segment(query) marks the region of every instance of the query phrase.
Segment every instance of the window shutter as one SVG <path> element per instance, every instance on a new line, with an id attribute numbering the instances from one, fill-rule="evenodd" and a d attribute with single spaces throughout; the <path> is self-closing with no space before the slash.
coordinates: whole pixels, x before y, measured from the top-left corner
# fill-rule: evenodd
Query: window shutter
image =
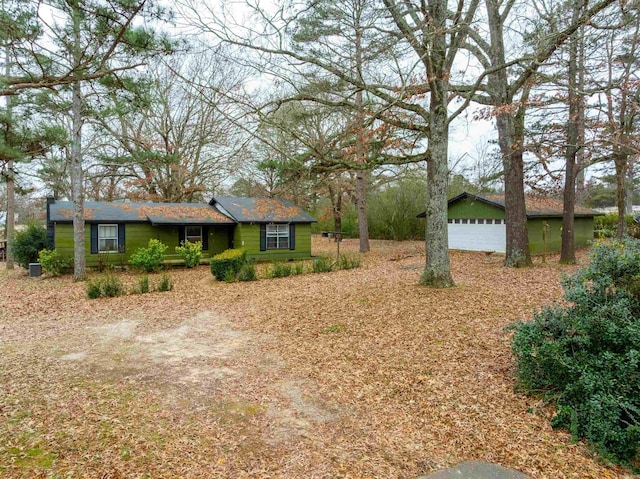
<path id="1" fill-rule="evenodd" d="M 260 224 L 260 251 L 266 251 L 266 224 Z"/>
<path id="2" fill-rule="evenodd" d="M 91 254 L 97 254 L 98 252 L 98 225 L 96 224 L 91 224 L 90 227 L 90 237 L 91 241 L 90 250 Z"/>
<path id="3" fill-rule="evenodd" d="M 178 235 L 179 233 L 178 245 L 182 246 L 181 245 L 185 242 L 185 232 L 186 234 L 185 226 L 181 226 L 179 227 L 178 228 Z"/>
<path id="4" fill-rule="evenodd" d="M 289 227 L 289 249 L 291 250 L 295 250 L 295 224 L 290 224 Z"/>
<path id="5" fill-rule="evenodd" d="M 117 225 L 118 229 L 118 252 L 123 253 L 125 252 L 125 225 L 124 223 L 120 223 Z"/>
<path id="6" fill-rule="evenodd" d="M 206 226 L 202 226 L 202 247 L 201 249 L 206 252 L 209 248 L 209 228 Z"/>

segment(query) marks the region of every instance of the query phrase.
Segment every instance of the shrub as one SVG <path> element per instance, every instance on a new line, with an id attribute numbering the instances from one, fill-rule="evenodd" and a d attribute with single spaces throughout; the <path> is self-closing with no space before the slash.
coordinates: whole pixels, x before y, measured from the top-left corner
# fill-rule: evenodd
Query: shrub
<path id="1" fill-rule="evenodd" d="M 13 258 L 17 264 L 24 268 L 28 268 L 29 263 L 34 263 L 38 261 L 39 252 L 47 247 L 47 238 L 46 229 L 41 225 L 34 223 L 30 223 L 25 230 L 17 231 L 14 236 L 13 247 Z"/>
<path id="2" fill-rule="evenodd" d="M 95 299 L 102 296 L 107 297 L 111 297 L 120 296 L 125 294 L 125 289 L 120 279 L 116 276 L 111 275 L 93 280 L 89 280 L 86 285 L 86 291 L 88 299 Z"/>
<path id="3" fill-rule="evenodd" d="M 281 262 L 274 262 L 271 268 L 267 271 L 267 276 L 271 278 L 279 278 L 284 277 L 291 276 L 292 272 L 292 266 L 289 264 Z"/>
<path id="4" fill-rule="evenodd" d="M 125 294 L 125 289 L 121 281 L 116 275 L 110 275 L 103 278 L 101 286 L 102 291 L 102 295 L 106 297 L 113 297 L 120 296 Z"/>
<path id="5" fill-rule="evenodd" d="M 251 262 L 247 262 L 246 264 L 242 265 L 236 276 L 238 281 L 252 281 L 257 280 L 257 275 L 255 263 Z"/>
<path id="6" fill-rule="evenodd" d="M 182 245 L 175 248 L 176 253 L 180 255 L 184 261 L 186 268 L 192 268 L 199 265 L 202 254 L 202 242 L 198 241 L 194 243 L 187 241 L 182 243 Z"/>
<path id="7" fill-rule="evenodd" d="M 157 288 L 157 291 L 164 292 L 171 291 L 173 288 L 173 284 L 169 275 L 165 273 L 166 274 L 163 274 Z"/>
<path id="8" fill-rule="evenodd" d="M 314 258 L 313 262 L 312 271 L 315 273 L 329 272 L 333 270 L 334 265 L 331 259 L 327 257 L 324 257 L 320 257 Z"/>
<path id="9" fill-rule="evenodd" d="M 237 278 L 237 274 L 235 273 L 233 269 L 227 269 L 224 274 L 224 281 L 228 283 L 235 282 Z"/>
<path id="10" fill-rule="evenodd" d="M 133 293 L 144 294 L 149 292 L 150 291 L 149 282 L 149 277 L 145 275 L 145 276 L 140 277 L 138 281 L 138 288 L 133 291 Z"/>
<path id="11" fill-rule="evenodd" d="M 246 254 L 246 250 L 242 249 L 229 249 L 217 255 L 216 255 L 211 259 L 210 264 L 211 273 L 220 281 L 224 280 L 229 270 L 234 276 L 239 272 L 241 268 L 247 261 Z"/>
<path id="12" fill-rule="evenodd" d="M 86 294 L 89 299 L 96 299 L 102 296 L 101 279 L 91 280 L 87 281 L 86 286 Z"/>
<path id="13" fill-rule="evenodd" d="M 302 262 L 296 262 L 293 267 L 293 274 L 298 275 L 300 275 L 304 273 L 304 263 Z"/>
<path id="14" fill-rule="evenodd" d="M 589 266 L 563 282 L 564 298 L 570 305 L 547 307 L 534 314 L 534 321 L 514 325 L 515 333 L 511 344 L 518 366 L 518 384 L 524 391 L 545 394 L 556 401 L 558 410 L 551 425 L 569 429 L 575 438 L 584 437 L 601 455 L 620 463 L 629 464 L 637 460 L 640 449 L 640 328 L 640 241 L 630 239 L 622 243 L 600 244 L 596 246 Z"/>
<path id="15" fill-rule="evenodd" d="M 38 260 L 42 266 L 42 268 L 53 276 L 58 276 L 66 269 L 70 267 L 70 262 L 61 256 L 57 250 L 42 249 L 38 255 Z"/>
<path id="16" fill-rule="evenodd" d="M 361 263 L 361 257 L 358 255 L 340 255 L 337 265 L 338 269 L 342 269 L 346 270 L 360 267 Z"/>
<path id="17" fill-rule="evenodd" d="M 153 272 L 161 269 L 165 253 L 168 247 L 160 241 L 156 239 L 150 239 L 147 248 L 142 247 L 136 250 L 131 256 L 128 263 L 135 268 L 141 270 L 148 272 Z"/>

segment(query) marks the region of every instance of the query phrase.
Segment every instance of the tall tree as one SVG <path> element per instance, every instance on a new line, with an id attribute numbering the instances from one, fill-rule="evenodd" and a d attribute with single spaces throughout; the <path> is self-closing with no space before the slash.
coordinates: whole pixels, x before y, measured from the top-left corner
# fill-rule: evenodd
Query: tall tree
<path id="1" fill-rule="evenodd" d="M 83 87 L 99 80 L 109 78 L 122 83 L 127 71 L 132 71 L 141 66 L 150 55 L 169 51 L 170 45 L 167 39 L 144 27 L 134 26 L 134 19 L 146 15 L 156 18 L 162 18 L 165 13 L 149 0 L 57 0 L 48 5 L 47 13 L 42 5 L 38 4 L 38 29 L 40 36 L 29 41 L 30 53 L 20 65 L 21 75 L 4 77 L 4 94 L 10 94 L 27 89 L 70 86 L 71 110 L 72 115 L 71 154 L 72 201 L 74 205 L 74 279 L 83 279 L 86 275 L 84 243 L 84 175 L 82 160 L 82 132 L 84 120 L 84 94 Z"/>
<path id="2" fill-rule="evenodd" d="M 565 179 L 563 191 L 563 212 L 561 250 L 560 263 L 571 264 L 576 262 L 574 239 L 574 217 L 576 198 L 576 182 L 579 165 L 578 160 L 578 153 L 581 147 L 580 142 L 580 132 L 581 108 L 583 104 L 581 100 L 584 85 L 581 81 L 584 77 L 580 74 L 584 66 L 579 55 L 581 50 L 580 45 L 584 42 L 583 29 L 579 29 L 568 41 L 568 93 L 567 97 L 568 105 L 568 116 L 566 130 L 565 170 Z M 574 2 L 572 9 L 572 22 L 576 23 L 584 7 L 584 1 Z"/>

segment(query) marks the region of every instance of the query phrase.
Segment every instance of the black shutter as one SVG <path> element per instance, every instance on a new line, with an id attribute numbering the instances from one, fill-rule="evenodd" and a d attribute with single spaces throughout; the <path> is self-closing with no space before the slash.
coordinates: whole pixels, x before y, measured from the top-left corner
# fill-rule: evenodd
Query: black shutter
<path id="1" fill-rule="evenodd" d="M 91 241 L 90 250 L 91 254 L 97 254 L 98 252 L 98 225 L 96 224 L 91 224 L 90 227 L 90 235 Z"/>
<path id="2" fill-rule="evenodd" d="M 118 252 L 123 253 L 125 252 L 125 225 L 124 223 L 120 223 L 117 225 L 118 229 Z"/>
<path id="3" fill-rule="evenodd" d="M 202 226 L 202 248 L 200 248 L 204 251 L 208 251 L 209 247 L 209 228 L 206 226 Z"/>
<path id="4" fill-rule="evenodd" d="M 295 224 L 290 224 L 289 227 L 289 249 L 291 250 L 295 250 Z"/>
<path id="5" fill-rule="evenodd" d="M 260 251 L 266 251 L 266 242 L 267 244 L 266 237 L 266 224 L 261 224 L 260 227 Z"/>
<path id="6" fill-rule="evenodd" d="M 185 226 L 179 226 L 178 229 L 178 236 L 179 234 L 178 245 L 181 246 L 182 246 L 185 241 Z"/>

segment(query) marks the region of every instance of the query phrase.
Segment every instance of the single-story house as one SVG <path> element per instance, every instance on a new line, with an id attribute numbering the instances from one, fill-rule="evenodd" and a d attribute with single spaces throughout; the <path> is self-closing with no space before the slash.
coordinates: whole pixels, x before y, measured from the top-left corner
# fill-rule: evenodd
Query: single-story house
<path id="1" fill-rule="evenodd" d="M 504 195 L 491 194 L 484 196 L 465 192 L 448 200 L 448 232 L 450 249 L 477 251 L 506 252 L 505 202 Z M 546 252 L 558 252 L 561 248 L 561 241 L 563 206 L 562 200 L 531 195 L 527 195 L 525 199 L 529 245 L 531 254 L 542 254 L 545 250 L 545 244 L 543 240 L 543 229 L 547 224 L 546 244 Z M 599 213 L 581 206 L 575 206 L 574 241 L 576 247 L 587 246 L 594 236 L 594 219 Z M 425 217 L 427 212 L 422 212 L 417 217 Z"/>
<path id="2" fill-rule="evenodd" d="M 147 246 L 149 239 L 157 239 L 168 246 L 166 262 L 179 262 L 179 257 L 175 254 L 175 247 L 185 241 L 202 242 L 203 262 L 207 262 L 210 257 L 230 248 L 246 248 L 248 258 L 268 260 L 306 258 L 311 256 L 311 224 L 317 220 L 289 201 L 271 198 L 217 197 L 206 203 L 97 202 L 85 201 L 85 246 L 87 266 L 95 266 L 109 262 L 125 262 L 138 248 Z M 50 197 L 47 201 L 47 231 L 49 243 L 63 255 L 73 257 L 73 203 L 68 201 L 58 201 Z"/>

